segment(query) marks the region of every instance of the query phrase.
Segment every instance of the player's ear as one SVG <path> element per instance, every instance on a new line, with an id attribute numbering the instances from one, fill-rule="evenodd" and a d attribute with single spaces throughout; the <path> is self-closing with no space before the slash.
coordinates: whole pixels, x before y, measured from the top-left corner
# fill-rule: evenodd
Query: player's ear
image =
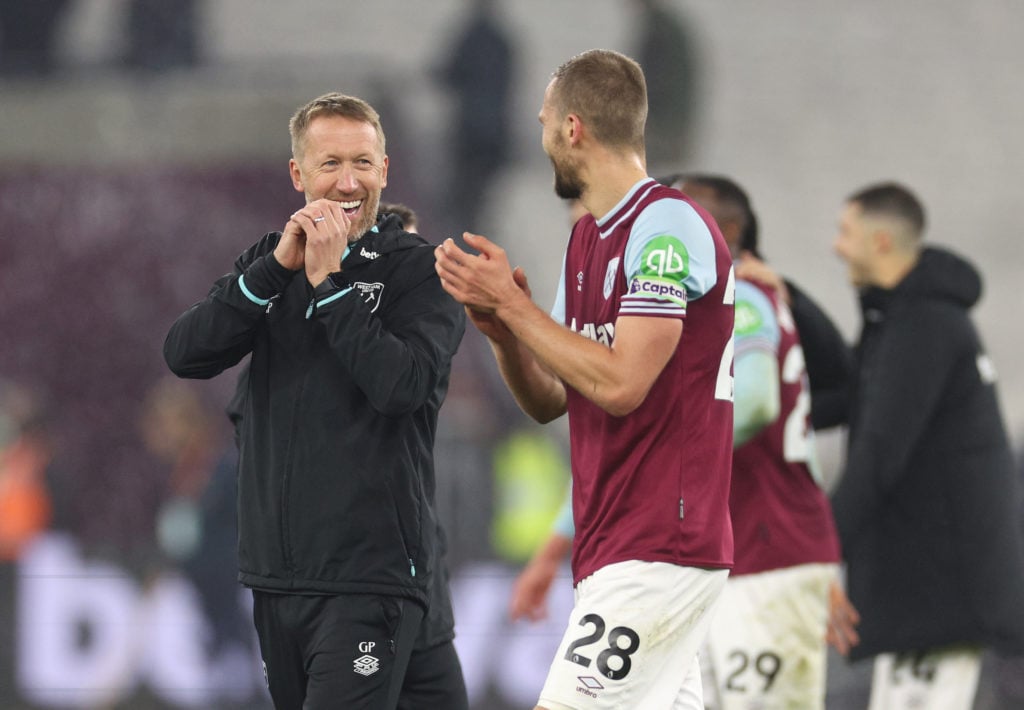
<path id="1" fill-rule="evenodd" d="M 582 137 L 583 131 L 583 125 L 580 117 L 576 114 L 571 113 L 566 116 L 567 131 L 568 131 L 567 137 L 570 145 L 574 145 L 578 144 Z"/>

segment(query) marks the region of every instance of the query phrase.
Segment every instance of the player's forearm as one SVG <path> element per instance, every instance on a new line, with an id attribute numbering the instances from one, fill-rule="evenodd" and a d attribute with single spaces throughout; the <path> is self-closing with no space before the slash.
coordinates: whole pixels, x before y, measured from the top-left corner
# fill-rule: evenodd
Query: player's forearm
<path id="1" fill-rule="evenodd" d="M 609 413 L 619 417 L 627 414 L 641 404 L 664 362 L 657 363 L 652 376 L 638 374 L 646 369 L 620 350 L 589 339 L 555 322 L 528 299 L 518 299 L 499 308 L 498 315 L 519 341 L 540 363 L 560 380 Z"/>
<path id="2" fill-rule="evenodd" d="M 542 547 L 535 553 L 532 564 L 547 564 L 557 566 L 567 559 L 571 552 L 573 539 L 558 533 L 554 533 L 548 539 Z"/>
<path id="3" fill-rule="evenodd" d="M 627 401 L 623 394 L 623 381 L 614 368 L 612 351 L 608 346 L 592 341 L 551 321 L 551 326 L 539 331 L 533 324 L 524 324 L 516 334 L 541 365 L 553 373 L 562 382 L 571 387 L 606 411 L 615 414 L 625 414 L 637 405 Z"/>
<path id="4" fill-rule="evenodd" d="M 526 414 L 540 423 L 547 423 L 561 416 L 566 410 L 566 395 L 563 383 L 537 360 L 529 350 L 515 339 L 500 343 L 491 340 L 491 344 L 500 373 L 517 403 Z"/>

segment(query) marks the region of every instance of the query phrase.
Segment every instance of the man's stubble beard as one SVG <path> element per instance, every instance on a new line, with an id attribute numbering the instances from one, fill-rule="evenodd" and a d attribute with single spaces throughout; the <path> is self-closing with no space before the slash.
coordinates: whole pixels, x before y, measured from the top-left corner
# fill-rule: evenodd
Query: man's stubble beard
<path id="1" fill-rule="evenodd" d="M 579 176 L 578 169 L 574 166 L 560 166 L 552 157 L 552 162 L 554 173 L 554 190 L 556 195 L 562 199 L 573 200 L 579 200 L 585 187 Z"/>
<path id="2" fill-rule="evenodd" d="M 379 193 L 374 197 L 365 199 L 363 207 L 363 213 L 355 226 L 355 230 L 351 231 L 348 237 L 348 243 L 351 244 L 357 241 L 376 224 L 380 201 L 380 195 Z"/>

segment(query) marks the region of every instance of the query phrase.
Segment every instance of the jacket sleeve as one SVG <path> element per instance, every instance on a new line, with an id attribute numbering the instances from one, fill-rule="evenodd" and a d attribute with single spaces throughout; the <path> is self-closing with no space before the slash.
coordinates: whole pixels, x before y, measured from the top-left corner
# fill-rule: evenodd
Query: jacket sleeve
<path id="1" fill-rule="evenodd" d="M 295 273 L 281 266 L 274 257 L 272 251 L 277 235 L 270 234 L 239 257 L 232 272 L 224 275 L 216 281 L 205 299 L 193 305 L 174 322 L 164 342 L 164 358 L 170 368 L 178 377 L 204 379 L 213 377 L 236 364 L 251 351 L 254 337 L 273 298 L 282 292 Z"/>
<path id="2" fill-rule="evenodd" d="M 843 545 L 848 545 L 877 515 L 889 492 L 899 484 L 935 413 L 939 408 L 954 367 L 960 358 L 963 340 L 955 322 L 924 309 L 903 312 L 903 319 L 888 321 L 884 331 L 860 364 L 861 372 L 851 426 L 846 468 L 833 495 L 833 507 L 837 526 Z"/>
<path id="3" fill-rule="evenodd" d="M 414 268 L 413 285 L 388 306 L 387 314 L 375 314 L 353 291 L 334 299 L 325 307 L 318 306 L 314 316 L 325 328 L 329 346 L 376 410 L 388 416 L 401 416 L 422 407 L 434 393 L 439 383 L 449 375 L 451 362 L 465 330 L 464 309 L 444 291 L 434 270 L 432 249 L 428 251 L 429 260 L 419 254 L 415 264 L 400 268 Z"/>
<path id="4" fill-rule="evenodd" d="M 853 376 L 854 360 L 852 350 L 827 314 L 808 296 L 794 284 L 787 280 L 786 285 L 791 297 L 791 311 L 801 340 L 812 397 L 811 420 L 814 429 L 822 430 L 846 423 L 848 418 L 849 394 Z"/>

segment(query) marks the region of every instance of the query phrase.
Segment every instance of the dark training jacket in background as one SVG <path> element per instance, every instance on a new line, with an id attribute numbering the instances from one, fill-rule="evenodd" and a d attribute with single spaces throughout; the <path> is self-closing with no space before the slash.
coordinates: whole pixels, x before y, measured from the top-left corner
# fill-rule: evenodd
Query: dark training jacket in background
<path id="1" fill-rule="evenodd" d="M 964 643 L 989 647 L 1008 653 L 1024 653 L 1024 559 L 1016 514 L 1020 509 L 1013 460 L 997 400 L 994 371 L 968 313 L 981 294 L 980 277 L 970 264 L 950 252 L 928 247 L 913 270 L 893 290 L 867 289 L 862 293 L 863 329 L 857 352 L 857 379 L 851 404 L 847 467 L 832 499 L 848 573 L 848 596 L 861 613 L 860 642 L 850 653 L 853 660 L 887 652 L 908 652 Z"/>

